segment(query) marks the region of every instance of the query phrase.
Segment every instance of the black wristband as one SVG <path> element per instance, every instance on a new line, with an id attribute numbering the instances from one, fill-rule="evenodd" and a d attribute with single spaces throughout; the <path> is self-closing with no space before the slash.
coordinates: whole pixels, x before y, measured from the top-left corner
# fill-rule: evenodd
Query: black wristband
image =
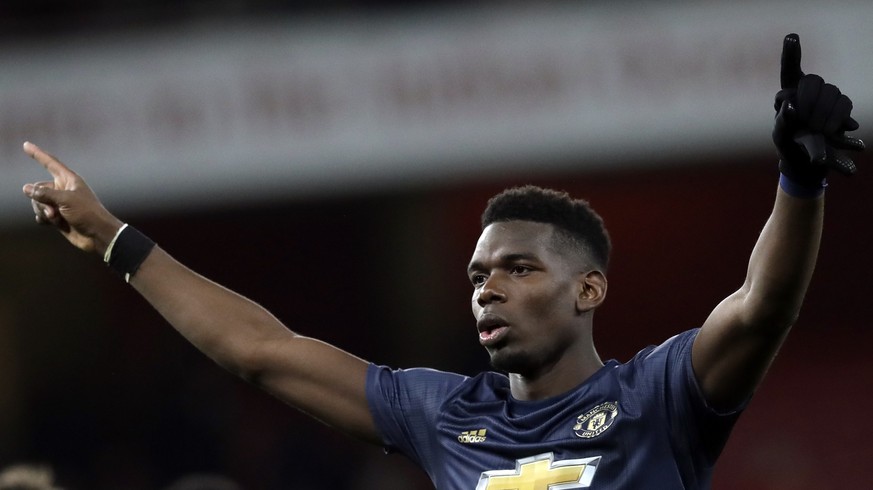
<path id="1" fill-rule="evenodd" d="M 126 282 L 130 282 L 130 277 L 135 273 L 156 244 L 146 236 L 131 226 L 125 225 L 120 231 L 111 246 L 106 263 L 113 270 L 118 273 L 124 278 Z"/>

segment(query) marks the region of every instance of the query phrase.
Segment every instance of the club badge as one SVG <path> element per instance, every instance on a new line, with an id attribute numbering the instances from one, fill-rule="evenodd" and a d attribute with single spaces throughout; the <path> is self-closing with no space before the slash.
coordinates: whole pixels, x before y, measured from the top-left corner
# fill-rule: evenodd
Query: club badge
<path id="1" fill-rule="evenodd" d="M 593 438 L 601 434 L 611 427 L 618 415 L 618 401 L 614 402 L 605 402 L 595 407 L 578 417 L 576 423 L 573 428 L 575 435 L 581 438 L 588 439 Z"/>

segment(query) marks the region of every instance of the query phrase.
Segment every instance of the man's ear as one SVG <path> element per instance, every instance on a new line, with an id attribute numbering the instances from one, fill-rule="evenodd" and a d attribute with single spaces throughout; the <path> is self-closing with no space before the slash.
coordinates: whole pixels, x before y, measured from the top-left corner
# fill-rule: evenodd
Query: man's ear
<path id="1" fill-rule="evenodd" d="M 585 312 L 590 311 L 598 307 L 605 300 L 607 289 L 607 280 L 604 274 L 598 269 L 579 274 L 579 292 L 576 303 L 576 307 L 579 312 Z"/>

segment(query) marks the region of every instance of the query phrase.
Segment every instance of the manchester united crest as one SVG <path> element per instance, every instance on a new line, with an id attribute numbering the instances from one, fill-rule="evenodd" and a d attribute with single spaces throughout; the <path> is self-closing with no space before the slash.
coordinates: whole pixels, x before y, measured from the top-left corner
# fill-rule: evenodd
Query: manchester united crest
<path id="1" fill-rule="evenodd" d="M 577 437 L 588 439 L 595 437 L 606 431 L 613 423 L 618 415 L 618 401 L 614 402 L 606 402 L 599 405 L 579 416 L 573 430 Z"/>

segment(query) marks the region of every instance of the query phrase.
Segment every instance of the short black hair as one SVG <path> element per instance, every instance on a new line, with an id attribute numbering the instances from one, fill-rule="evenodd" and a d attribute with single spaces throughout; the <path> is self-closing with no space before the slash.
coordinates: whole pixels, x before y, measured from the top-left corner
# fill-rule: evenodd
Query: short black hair
<path id="1" fill-rule="evenodd" d="M 590 205 L 588 201 L 581 199 L 574 199 L 566 192 L 529 185 L 506 189 L 489 200 L 481 218 L 482 229 L 495 222 L 520 221 L 530 221 L 554 225 L 559 232 L 576 244 L 605 272 L 608 265 L 611 248 L 611 242 L 602 218 Z"/>

